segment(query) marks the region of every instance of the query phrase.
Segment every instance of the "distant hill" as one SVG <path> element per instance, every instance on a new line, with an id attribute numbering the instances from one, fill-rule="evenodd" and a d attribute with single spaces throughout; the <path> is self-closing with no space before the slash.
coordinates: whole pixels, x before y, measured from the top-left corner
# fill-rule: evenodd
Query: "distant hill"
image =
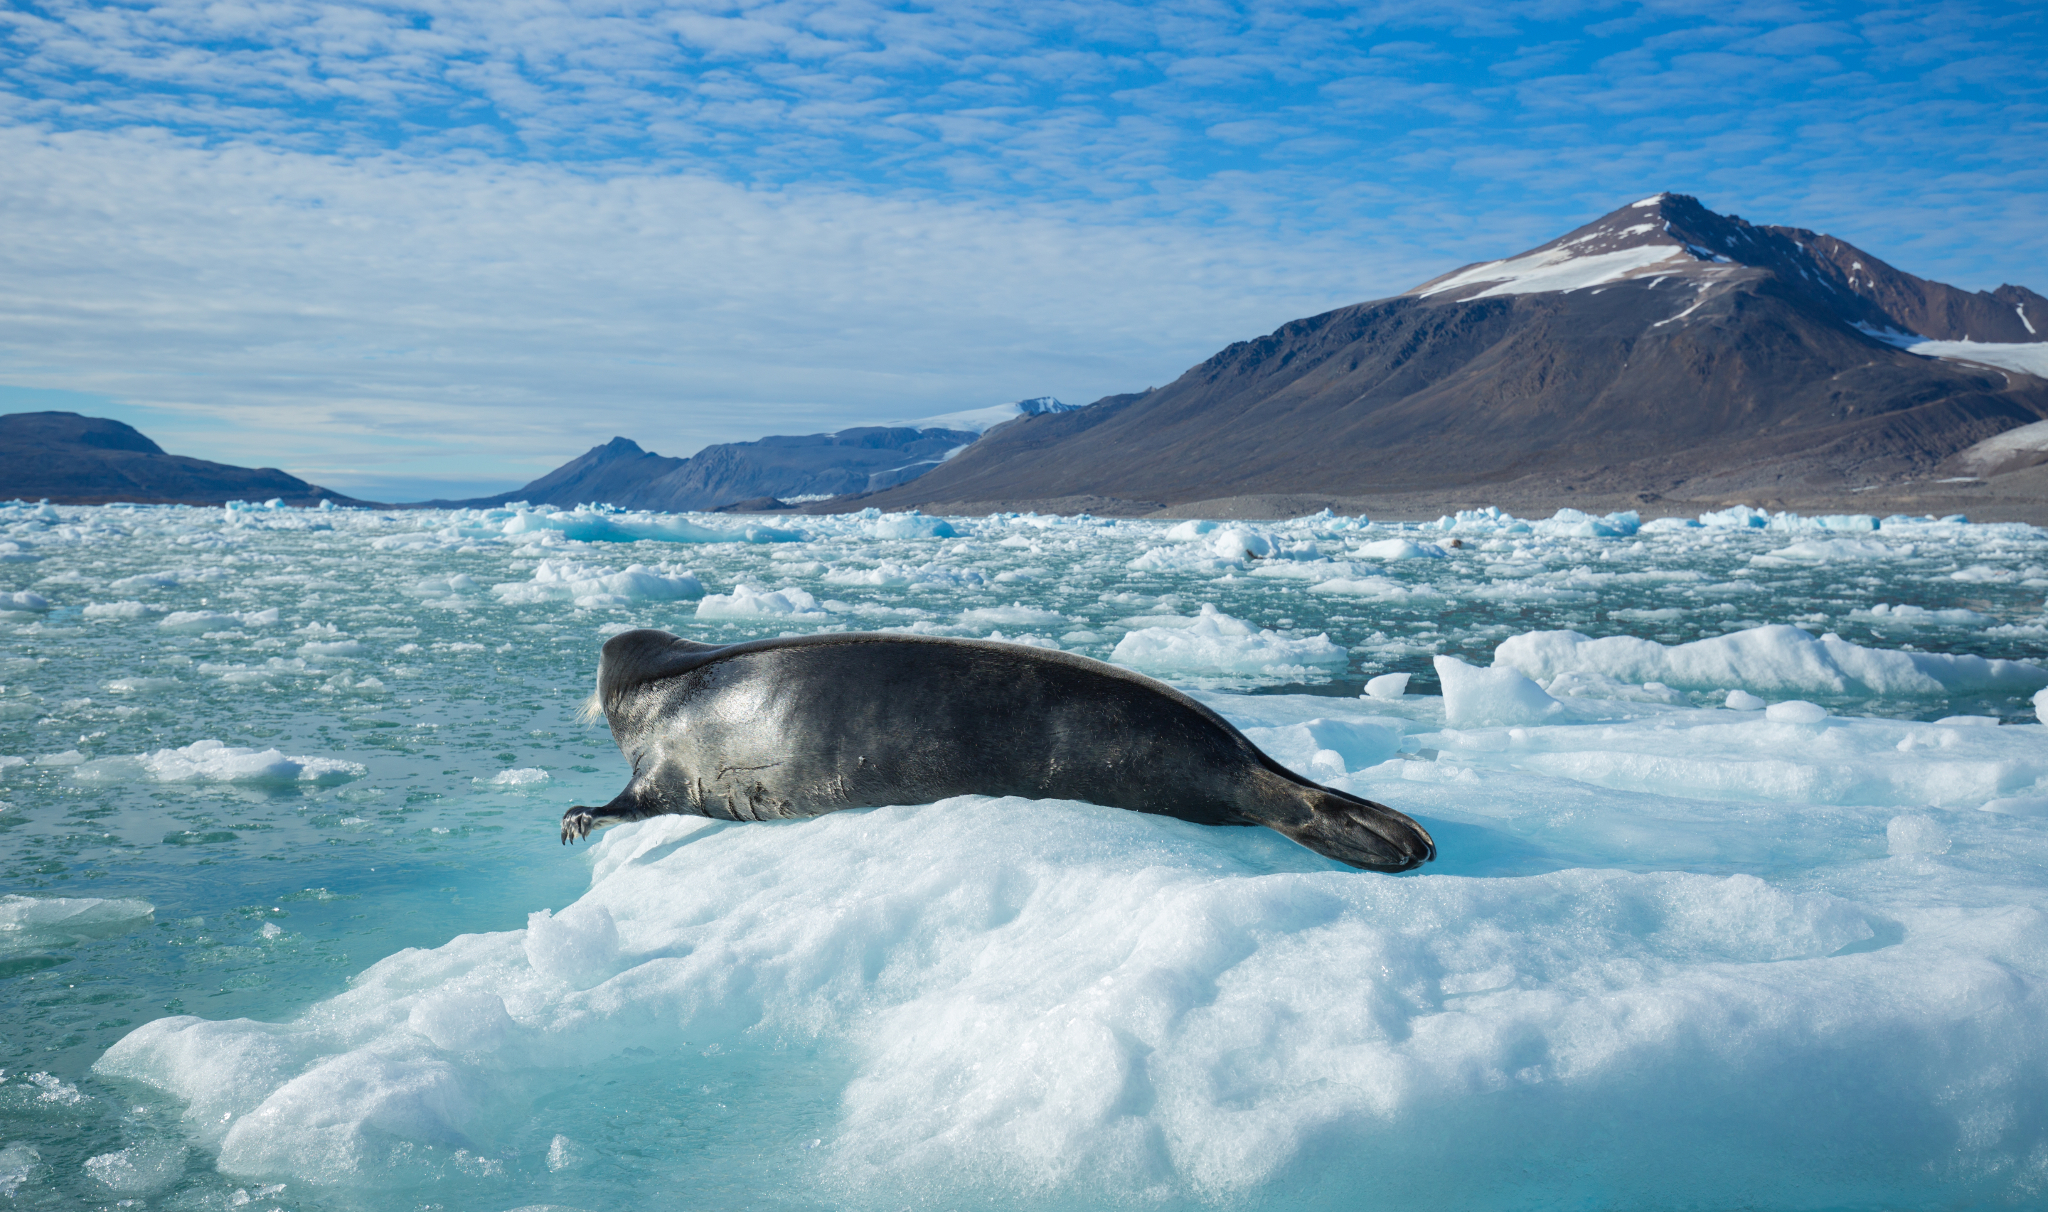
<path id="1" fill-rule="evenodd" d="M 329 499 L 339 505 L 368 505 L 271 468 L 250 469 L 168 454 L 140 432 L 119 421 L 54 411 L 0 415 L 0 498 L 45 499 L 61 504 L 98 504 L 115 502 L 217 505 L 233 499 L 260 501 L 281 498 L 286 504 L 304 507 Z"/>
<path id="2" fill-rule="evenodd" d="M 920 477 L 978 440 L 986 429 L 1020 417 L 1070 411 L 1074 408 L 1048 396 L 893 425 L 856 427 L 827 434 L 764 437 L 755 441 L 710 445 L 689 458 L 662 457 L 621 436 L 594 448 L 523 487 L 489 497 L 421 503 L 437 507 L 491 507 L 520 500 L 564 506 L 600 502 L 625 508 L 672 511 L 713 510 L 740 502 L 816 498 L 884 490 Z"/>
<path id="3" fill-rule="evenodd" d="M 1169 385 L 1007 425 L 910 485 L 809 508 L 961 508 L 1049 501 L 1125 513 L 1256 494 L 1324 494 L 1341 499 L 1468 489 L 1491 500 L 1573 501 L 1572 493 L 1710 499 L 1856 491 L 1869 484 L 1929 476 L 1972 444 L 2048 416 L 2048 297 L 2016 285 L 1975 293 L 1915 277 L 1831 236 L 1713 213 L 1691 197 L 1665 193 L 1630 204 L 1524 254 L 1456 269 L 1397 297 L 1343 307 L 1228 347 Z"/>

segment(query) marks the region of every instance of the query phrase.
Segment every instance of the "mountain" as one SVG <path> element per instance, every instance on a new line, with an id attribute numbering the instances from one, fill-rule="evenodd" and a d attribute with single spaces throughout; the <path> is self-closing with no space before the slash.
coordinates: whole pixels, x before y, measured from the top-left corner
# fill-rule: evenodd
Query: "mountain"
<path id="1" fill-rule="evenodd" d="M 1129 513 L 1230 497 L 1323 495 L 1337 500 L 1468 491 L 1495 500 L 1656 499 L 1841 493 L 1933 473 L 1945 459 L 1995 434 L 2048 417 L 2048 299 L 2017 285 L 1975 293 L 1915 277 L 1831 236 L 1713 213 L 1692 197 L 1667 193 L 1640 200 L 1523 254 L 1455 269 L 1396 297 L 1342 307 L 1225 348 L 1169 385 L 1007 425 L 911 485 L 821 507 L 966 508 L 1035 502 Z"/>
<path id="2" fill-rule="evenodd" d="M 918 478 L 979 439 L 986 430 L 1016 418 L 1072 411 L 1074 407 L 1047 396 L 1033 399 L 892 425 L 858 427 L 827 434 L 765 437 L 754 441 L 713 445 L 686 459 L 659 456 L 622 437 L 615 437 L 519 489 L 487 498 L 423 503 L 430 506 L 486 507 L 520 500 L 564 506 L 603 502 L 624 508 L 674 511 L 712 510 L 738 502 L 770 504 L 775 497 L 811 499 L 884 490 Z"/>
<path id="3" fill-rule="evenodd" d="M 52 411 L 0 415 L 0 496 L 35 500 L 43 497 L 60 504 L 95 504 L 115 502 L 217 505 L 232 499 L 261 501 L 280 497 L 286 504 L 304 507 L 329 499 L 339 505 L 368 505 L 270 468 L 250 469 L 168 454 L 140 432 L 120 421 Z"/>

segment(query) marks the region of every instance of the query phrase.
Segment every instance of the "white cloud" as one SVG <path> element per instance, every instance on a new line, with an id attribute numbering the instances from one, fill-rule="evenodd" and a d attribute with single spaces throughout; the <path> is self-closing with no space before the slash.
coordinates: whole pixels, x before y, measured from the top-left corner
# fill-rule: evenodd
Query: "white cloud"
<path id="1" fill-rule="evenodd" d="M 558 166 L 388 156 L 358 160 L 253 147 L 210 149 L 137 133 L 37 133 L 1 130 L 0 274 L 18 287 L 0 299 L 0 382 L 98 392 L 171 410 L 242 418 L 241 449 L 202 454 L 267 462 L 331 483 L 399 440 L 448 457 L 540 470 L 620 431 L 668 453 L 775 428 L 808 430 L 1050 392 L 1079 400 L 1168 380 L 1227 341 L 1302 314 L 1396 289 L 1421 268 L 1394 257 L 1376 264 L 1336 241 L 1286 243 L 1062 208 L 867 196 L 836 190 L 756 190 L 699 177 L 628 170 L 595 176 Z"/>

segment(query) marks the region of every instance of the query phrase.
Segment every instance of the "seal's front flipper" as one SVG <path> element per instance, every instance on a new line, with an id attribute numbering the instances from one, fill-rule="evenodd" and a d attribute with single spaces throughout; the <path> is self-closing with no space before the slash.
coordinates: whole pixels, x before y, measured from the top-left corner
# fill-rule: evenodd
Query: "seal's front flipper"
<path id="1" fill-rule="evenodd" d="M 1325 856 L 1358 868 L 1384 872 L 1407 871 L 1435 858 L 1434 840 L 1418 823 L 1405 815 L 1384 805 L 1320 787 L 1303 788 L 1309 811 L 1308 820 L 1269 825 L 1297 842 Z"/>
<path id="2" fill-rule="evenodd" d="M 564 813 L 561 824 L 561 840 L 564 845 L 587 837 L 591 832 L 608 824 L 617 823 L 616 818 L 604 819 L 600 817 L 605 809 L 581 806 L 573 806 Z"/>
<path id="3" fill-rule="evenodd" d="M 631 822 L 662 814 L 662 809 L 649 807 L 635 792 L 639 785 L 637 780 L 610 803 L 601 807 L 573 806 L 564 813 L 561 826 L 561 839 L 564 845 L 585 838 L 592 832 L 613 825 Z"/>

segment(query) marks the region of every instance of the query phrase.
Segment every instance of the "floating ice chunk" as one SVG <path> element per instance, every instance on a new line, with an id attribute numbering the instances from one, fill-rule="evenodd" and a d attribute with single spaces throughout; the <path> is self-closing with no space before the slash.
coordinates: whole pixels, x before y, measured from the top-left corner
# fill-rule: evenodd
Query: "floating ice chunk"
<path id="1" fill-rule="evenodd" d="M 1884 560 L 1911 555 L 1915 549 L 1911 543 L 1899 548 L 1874 540 L 1834 539 L 1815 539 L 1797 542 L 1772 552 L 1751 557 L 1750 563 L 1762 567 L 1775 567 Z"/>
<path id="2" fill-rule="evenodd" d="M 182 684 L 178 679 L 166 677 L 129 677 L 112 680 L 106 683 L 105 688 L 111 692 L 127 694 L 152 693 L 176 688 Z"/>
<path id="3" fill-rule="evenodd" d="M 670 601 L 701 597 L 705 588 L 693 572 L 665 562 L 654 566 L 634 563 L 622 571 L 609 566 L 545 559 L 538 562 L 529 581 L 497 584 L 492 591 L 509 606 L 568 601 L 582 607 L 621 605 L 639 601 Z"/>
<path id="4" fill-rule="evenodd" d="M 1128 562 L 1126 566 L 1135 571 L 1162 572 L 1215 571 L 1240 567 L 1237 561 L 1216 558 L 1205 545 L 1185 548 L 1165 547 L 1153 547 Z"/>
<path id="5" fill-rule="evenodd" d="M 1496 649 L 1495 665 L 1511 665 L 1537 680 L 1548 681 L 1567 671 L 1593 672 L 1635 684 L 1656 681 L 1676 688 L 1703 690 L 1733 686 L 1754 692 L 1843 694 L 1932 695 L 1980 691 L 2018 692 L 2048 686 L 2048 669 L 2021 662 L 1981 657 L 1866 648 L 1830 634 L 1819 637 L 1788 625 L 1771 625 L 1673 646 L 1624 635 L 1595 639 L 1573 631 L 1537 631 L 1510 638 Z"/>
<path id="6" fill-rule="evenodd" d="M 988 584 L 989 578 L 980 570 L 959 568 L 931 563 L 919 566 L 885 562 L 873 569 L 834 568 L 824 573 L 824 579 L 827 583 L 875 587 L 934 586 L 941 587 L 979 587 Z M 798 568 L 784 566 L 784 570 L 794 575 L 802 575 Z"/>
<path id="7" fill-rule="evenodd" d="M 344 760 L 304 756 L 287 757 L 280 750 L 231 747 L 216 739 L 205 739 L 177 749 L 168 748 L 131 757 L 108 758 L 85 762 L 74 773 L 75 779 L 91 782 L 115 782 L 145 779 L 169 783 L 333 784 L 364 776 L 368 772 L 364 766 Z"/>
<path id="8" fill-rule="evenodd" d="M 1366 543 L 1352 550 L 1351 554 L 1359 558 L 1392 561 L 1422 558 L 1433 559 L 1447 558 L 1448 554 L 1445 549 L 1435 544 L 1419 544 L 1402 538 L 1390 538 Z"/>
<path id="9" fill-rule="evenodd" d="M 604 904 L 580 902 L 558 916 L 545 908 L 530 915 L 524 941 L 524 952 L 533 970 L 545 980 L 563 983 L 575 989 L 586 989 L 607 979 L 616 969 L 619 959 L 619 934 L 613 915 Z"/>
<path id="10" fill-rule="evenodd" d="M 128 898 L 40 898 L 21 895 L 0 895 L 0 951 L 65 945 L 116 935 L 152 919 L 154 907 L 146 901 Z"/>
<path id="11" fill-rule="evenodd" d="M 1746 712 L 1751 712 L 1765 709 L 1768 705 L 1764 699 L 1740 689 L 1733 689 L 1728 692 L 1724 703 L 1728 709 Z"/>
<path id="12" fill-rule="evenodd" d="M 448 526 L 436 530 L 411 532 L 377 537 L 369 545 L 379 551 L 423 551 L 428 550 L 455 551 L 467 548 L 472 550 L 482 543 L 503 542 L 502 533 L 494 527 L 487 533 L 478 533 L 471 528 L 460 526 Z M 546 532 L 541 538 L 559 538 L 554 532 Z M 535 536 L 529 536 L 521 541 L 531 541 Z"/>
<path id="13" fill-rule="evenodd" d="M 540 768 L 515 768 L 502 771 L 489 780 L 490 785 L 520 787 L 536 785 L 548 781 L 550 776 L 547 770 Z"/>
<path id="14" fill-rule="evenodd" d="M 1678 517 L 1661 517 L 1644 522 L 1640 528 L 1641 533 L 1659 533 L 1702 528 L 1703 523 L 1697 520 Z"/>
<path id="15" fill-rule="evenodd" d="M 1343 669 L 1349 662 L 1349 651 L 1331 642 L 1326 633 L 1303 639 L 1286 638 L 1269 629 L 1262 630 L 1225 614 L 1205 602 L 1198 616 L 1185 627 L 1146 627 L 1126 633 L 1110 655 L 1113 662 L 1149 672 L 1200 678 L 1292 678 Z"/>
<path id="16" fill-rule="evenodd" d="M 1765 718 L 1773 722 L 1797 724 L 1816 724 L 1824 722 L 1829 717 L 1826 709 L 1816 704 L 1801 700 L 1789 700 L 1769 705 L 1765 712 Z"/>
<path id="17" fill-rule="evenodd" d="M 1565 707 L 1515 667 L 1498 664 L 1491 668 L 1476 667 L 1454 656 L 1438 655 L 1432 661 L 1442 685 L 1447 724 L 1459 728 L 1537 724 L 1556 721 L 1563 716 Z"/>
<path id="18" fill-rule="evenodd" d="M 1341 777 L 1349 772 L 1367 769 L 1393 758 L 1400 750 L 1402 735 L 1396 728 L 1354 720 L 1315 718 L 1296 725 L 1245 728 L 1245 735 L 1265 753 L 1307 778 L 1327 780 Z"/>
<path id="19" fill-rule="evenodd" d="M 1236 561 L 1269 557 L 1275 553 L 1276 545 L 1269 536 L 1248 528 L 1232 526 L 1219 529 L 1207 538 L 1206 548 L 1218 559 Z"/>
<path id="20" fill-rule="evenodd" d="M 1863 617 L 1890 624 L 1915 627 L 1945 625 L 1984 626 L 1997 622 L 1994 617 L 1975 611 L 1959 608 L 1928 609 L 1912 605 L 1878 604 L 1866 610 L 1859 609 L 1852 612 L 1852 617 Z"/>
<path id="21" fill-rule="evenodd" d="M 364 645 L 358 641 L 349 639 L 334 641 L 311 641 L 301 644 L 297 651 L 302 655 L 308 657 L 318 657 L 355 656 L 364 651 Z"/>
<path id="22" fill-rule="evenodd" d="M 25 1142 L 16 1141 L 0 1149 L 0 1196 L 11 1200 L 16 1197 L 20 1189 L 33 1176 L 36 1165 L 41 1161 L 40 1153 Z"/>
<path id="23" fill-rule="evenodd" d="M 176 573 L 167 571 L 158 573 L 140 574 L 115 580 L 109 587 L 119 592 L 131 592 L 142 589 L 170 587 L 180 584 L 180 576 Z"/>
<path id="24" fill-rule="evenodd" d="M 425 1037 L 437 1048 L 455 1052 L 489 1052 L 498 1048 L 515 1026 L 500 996 L 487 990 L 456 988 L 430 994 L 413 1005 L 405 1022 L 409 1029 Z"/>
<path id="25" fill-rule="evenodd" d="M 2031 702 L 2034 708 L 2037 720 L 2048 725 L 2048 686 L 2041 690 L 2036 692 L 2031 698 Z"/>
<path id="26" fill-rule="evenodd" d="M 1168 540 L 1176 542 L 1194 542 L 1218 530 L 1222 524 L 1217 521 L 1192 519 L 1178 523 L 1167 530 L 1164 536 Z"/>
<path id="27" fill-rule="evenodd" d="M 1357 565 L 1350 561 L 1337 561 L 1326 559 L 1282 559 L 1261 560 L 1251 571 L 1256 576 L 1318 582 L 1356 574 L 1359 570 Z"/>
<path id="28" fill-rule="evenodd" d="M 1571 671 L 1557 676 L 1543 686 L 1553 698 L 1596 699 L 1626 702 L 1643 702 L 1677 705 L 1689 702 L 1683 694 L 1661 683 L 1651 682 L 1639 685 L 1622 682 L 1598 673 Z"/>
<path id="29" fill-rule="evenodd" d="M 159 1138 L 131 1146 L 120 1151 L 91 1157 L 83 1165 L 86 1173 L 102 1186 L 117 1194 L 132 1196 L 148 1195 L 170 1185 L 184 1174 L 187 1147 L 183 1141 Z"/>
<path id="30" fill-rule="evenodd" d="M 1405 695 L 1410 675 L 1404 672 L 1396 672 L 1377 676 L 1368 680 L 1364 688 L 1365 695 L 1374 699 L 1389 700 L 1399 700 Z"/>
<path id="31" fill-rule="evenodd" d="M 321 672 L 309 667 L 304 657 L 282 658 L 273 656 L 260 665 L 213 663 L 201 663 L 195 667 L 201 674 L 218 677 L 225 683 L 232 685 L 249 685 Z"/>
<path id="32" fill-rule="evenodd" d="M 1060 650 L 1062 646 L 1059 642 L 1047 637 L 1034 634 L 1025 634 L 1014 636 L 1009 636 L 999 630 L 994 630 L 986 638 L 991 641 L 1014 644 L 1052 650 Z"/>
<path id="33" fill-rule="evenodd" d="M 347 674 L 337 674 L 326 681 L 322 687 L 323 691 L 334 693 L 350 693 L 366 695 L 374 695 L 386 690 L 386 683 L 373 676 L 366 676 L 358 679 Z"/>
<path id="34" fill-rule="evenodd" d="M 583 1151 L 566 1135 L 557 1134 L 551 1140 L 545 1163 L 550 1171 L 557 1173 L 579 1166 L 583 1159 Z"/>
<path id="35" fill-rule="evenodd" d="M 1947 852 L 1951 845 L 1950 835 L 1931 817 L 1919 814 L 1905 814 L 1893 818 L 1887 825 L 1886 832 L 1888 852 L 1894 856 L 1940 855 Z"/>
<path id="36" fill-rule="evenodd" d="M 161 612 L 161 608 L 150 606 L 138 601 L 121 601 L 109 603 L 89 603 L 82 612 L 84 617 L 91 618 L 137 619 Z"/>
<path id="37" fill-rule="evenodd" d="M 952 526 L 942 518 L 928 517 L 916 511 L 883 514 L 871 509 L 863 512 L 860 524 L 861 532 L 871 539 L 886 540 L 905 540 L 959 537 Z"/>
<path id="38" fill-rule="evenodd" d="M 482 585 L 469 575 L 459 573 L 444 577 L 433 577 L 422 579 L 411 586 L 408 592 L 417 596 L 428 597 L 448 597 L 478 593 L 482 591 Z"/>
<path id="39" fill-rule="evenodd" d="M 695 612 L 698 618 L 777 616 L 815 620 L 829 618 L 819 600 L 804 590 L 787 587 L 773 592 L 742 583 L 735 586 L 730 594 L 705 596 Z"/>
<path id="40" fill-rule="evenodd" d="M 1444 594 L 1427 583 L 1407 583 L 1384 577 L 1349 578 L 1338 577 L 1309 586 L 1310 592 L 1390 602 L 1403 602 L 1416 599 L 1442 598 Z"/>
<path id="41" fill-rule="evenodd" d="M 41 595 L 30 591 L 16 591 L 12 592 L 0 591 L 0 612 L 40 613 L 50 611 L 53 607 L 49 600 Z"/>
<path id="42" fill-rule="evenodd" d="M 1737 504 L 1721 510 L 1699 515 L 1698 520 L 1703 527 L 1713 528 L 1761 529 L 1768 526 L 1770 521 L 1769 512 Z"/>
<path id="43" fill-rule="evenodd" d="M 1978 564 L 1961 569 L 1950 574 L 1950 579 L 1960 582 L 1976 584 L 2009 584 L 2018 580 L 2018 574 L 2013 570 Z"/>
<path id="44" fill-rule="evenodd" d="M 1709 1071 L 1767 1108 L 1792 1099 L 1792 1115 L 1830 1115 L 1825 1140 L 1868 1127 L 1868 1109 L 1807 1101 L 1817 1032 L 1922 1119 L 1953 1098 L 1954 1073 L 1926 1071 L 1973 1027 L 2003 1044 L 1985 1060 L 2034 1055 L 2024 1033 L 2041 1014 L 2024 980 L 1983 978 L 1984 960 L 1951 930 L 1925 951 L 1813 964 L 1873 935 L 1857 905 L 1743 876 L 1573 868 L 1516 879 L 1376 879 L 1273 858 L 1247 830 L 1217 830 L 1091 806 L 973 798 L 742 829 L 671 816 L 610 832 L 598 843 L 594 887 L 560 915 L 536 913 L 525 933 L 473 934 L 388 956 L 307 1013 L 283 1024 L 167 1018 L 140 1027 L 105 1053 L 95 1072 L 141 1081 L 185 1103 L 185 1123 L 219 1134 L 221 1171 L 352 1186 L 392 1183 L 393 1144 L 474 1136 L 478 1110 L 516 1081 L 524 1108 L 581 1106 L 652 1068 L 688 1076 L 720 1045 L 758 1057 L 795 1038 L 843 1059 L 848 1075 L 817 1104 L 858 1152 L 828 1156 L 822 1177 L 873 1195 L 954 1183 L 981 1165 L 1022 1167 L 1032 1195 L 1095 1207 L 1102 1189 L 1169 1190 L 1159 1205 L 1253 1202 L 1275 1176 L 1327 1172 L 1327 1158 L 1388 1157 L 1405 1183 L 1443 1184 L 1444 1167 L 1407 1156 L 1441 1121 L 1516 1123 L 1588 1102 L 1653 1113 L 1676 1083 Z M 1601 1166 L 1690 1157 L 1700 1139 L 1693 1133 L 1617 1141 Z M 1341 1207 L 1365 1203 L 1377 1169 L 1345 1190 Z M 1999 1091 L 2025 1090 L 2026 1076 L 1998 1066 Z M 475 991 L 488 991 L 518 1015 L 509 1027 Z M 2038 931 L 2014 924 L 1992 940 L 2031 943 Z M 1457 1157 L 1486 1158 L 1501 1145 L 1488 1138 Z M 1457 1193 L 1495 1189 L 1491 1172 Z"/>
<path id="45" fill-rule="evenodd" d="M 1533 534 L 1535 529 L 1529 523 L 1494 506 L 1473 510 L 1462 510 L 1453 515 L 1441 516 L 1436 522 L 1429 524 L 1429 528 L 1444 531 L 1461 531 L 1485 534 Z"/>
<path id="46" fill-rule="evenodd" d="M 974 608 L 961 612 L 960 619 L 963 624 L 974 625 L 1064 626 L 1070 621 L 1067 616 L 1054 611 L 1019 604 L 1008 606 Z"/>
<path id="47" fill-rule="evenodd" d="M 166 631 L 195 632 L 223 631 L 245 627 L 263 627 L 277 624 L 281 616 L 277 607 L 262 610 L 237 613 L 226 613 L 209 610 L 171 612 L 160 621 L 159 627 Z"/>
<path id="48" fill-rule="evenodd" d="M 133 592 L 138 590 L 220 582 L 229 579 L 230 575 L 226 569 L 216 566 L 200 569 L 187 568 L 182 570 L 140 574 L 115 580 L 109 587 L 118 592 Z"/>
<path id="49" fill-rule="evenodd" d="M 1623 511 L 1600 516 L 1591 515 L 1575 509 L 1561 508 L 1552 518 L 1532 523 L 1535 533 L 1558 537 L 1597 538 L 1631 537 L 1641 528 L 1641 519 L 1635 511 Z"/>
<path id="50" fill-rule="evenodd" d="M 1280 545 L 1272 537 L 1254 529 L 1240 526 L 1219 526 L 1214 529 L 1192 532 L 1182 546 L 1154 547 L 1129 562 L 1127 566 L 1138 571 L 1217 571 L 1243 568 L 1248 562 L 1273 556 L 1280 551 Z"/>
<path id="51" fill-rule="evenodd" d="M 750 524 L 736 529 L 711 528 L 674 515 L 635 512 L 625 513 L 582 505 L 573 511 L 518 510 L 503 525 L 500 532 L 508 536 L 556 533 L 570 539 L 589 542 L 628 542 L 646 540 L 680 543 L 769 543 L 802 541 L 805 536 L 800 532 Z"/>

